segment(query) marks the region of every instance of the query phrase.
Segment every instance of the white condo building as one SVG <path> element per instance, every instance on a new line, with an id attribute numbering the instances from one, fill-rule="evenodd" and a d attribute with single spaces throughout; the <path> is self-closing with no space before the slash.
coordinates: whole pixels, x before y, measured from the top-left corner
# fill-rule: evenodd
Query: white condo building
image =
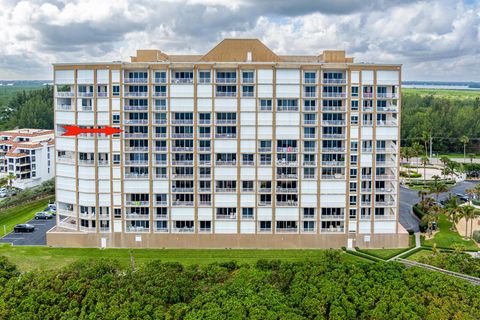
<path id="1" fill-rule="evenodd" d="M 47 244 L 55 246 L 263 248 L 319 248 L 349 246 L 372 247 L 408 246 L 408 233 L 398 224 L 399 182 L 399 142 L 401 66 L 364 63 L 356 63 L 342 51 L 325 51 L 319 55 L 303 56 L 278 56 L 257 39 L 225 39 L 205 55 L 170 55 L 157 50 L 139 50 L 130 62 L 92 63 L 60 63 L 54 65 L 55 102 L 57 227 L 47 233 Z M 109 126 L 121 128 L 123 133 L 111 136 L 84 134 L 74 137 L 62 137 L 63 125 L 76 125 L 87 128 Z"/>
<path id="2" fill-rule="evenodd" d="M 0 131 L 0 177 L 14 175 L 16 178 L 12 180 L 12 186 L 22 189 L 34 187 L 54 177 L 54 163 L 55 159 L 54 146 L 54 130 L 32 129 L 14 129 L 16 130 Z"/>

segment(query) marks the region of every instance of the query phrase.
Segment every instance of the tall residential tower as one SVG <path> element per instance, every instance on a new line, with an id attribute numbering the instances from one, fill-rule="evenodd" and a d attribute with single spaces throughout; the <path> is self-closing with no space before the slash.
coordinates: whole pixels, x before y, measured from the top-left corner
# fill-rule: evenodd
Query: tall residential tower
<path id="1" fill-rule="evenodd" d="M 305 56 L 277 55 L 257 39 L 226 39 L 204 55 L 170 55 L 157 50 L 139 50 L 130 62 L 54 64 L 55 101 L 57 226 L 47 234 L 47 244 L 57 246 L 271 248 L 313 248 L 350 246 L 371 247 L 408 246 L 408 233 L 398 224 L 399 182 L 399 138 L 401 66 L 352 62 L 343 51 L 325 51 L 320 55 Z M 112 136 L 84 134 L 74 137 L 62 137 L 63 125 L 77 125 L 81 127 L 118 127 L 124 131 Z"/>

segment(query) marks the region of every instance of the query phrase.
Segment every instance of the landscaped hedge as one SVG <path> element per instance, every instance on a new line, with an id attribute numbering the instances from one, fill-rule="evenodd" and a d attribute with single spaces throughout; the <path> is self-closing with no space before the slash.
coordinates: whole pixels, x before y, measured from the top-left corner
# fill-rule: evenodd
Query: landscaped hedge
<path id="1" fill-rule="evenodd" d="M 55 183 L 54 179 L 50 179 L 52 180 L 47 181 L 36 187 L 31 188 L 20 191 L 17 195 L 9 197 L 3 200 L 0 204 L 0 209 L 4 209 L 22 204 L 47 197 L 55 194 Z"/>
<path id="2" fill-rule="evenodd" d="M 480 163 L 467 163 L 462 165 L 467 178 L 480 178 Z"/>
<path id="3" fill-rule="evenodd" d="M 478 230 L 477 230 L 473 232 L 473 239 L 478 243 L 480 243 L 480 231 Z"/>
<path id="4" fill-rule="evenodd" d="M 414 213 L 420 220 L 419 228 L 421 232 L 425 232 L 426 231 L 428 227 L 427 223 L 423 222 L 422 219 L 425 214 L 421 207 L 419 203 L 416 203 L 412 208 Z"/>

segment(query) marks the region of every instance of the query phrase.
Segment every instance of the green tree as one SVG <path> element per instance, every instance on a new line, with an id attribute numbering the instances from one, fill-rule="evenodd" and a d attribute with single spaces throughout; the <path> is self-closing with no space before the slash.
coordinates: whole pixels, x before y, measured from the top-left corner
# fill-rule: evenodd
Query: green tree
<path id="1" fill-rule="evenodd" d="M 420 160 L 423 167 L 424 177 L 424 186 L 426 186 L 426 167 L 429 163 L 429 158 L 426 156 L 422 156 Z"/>

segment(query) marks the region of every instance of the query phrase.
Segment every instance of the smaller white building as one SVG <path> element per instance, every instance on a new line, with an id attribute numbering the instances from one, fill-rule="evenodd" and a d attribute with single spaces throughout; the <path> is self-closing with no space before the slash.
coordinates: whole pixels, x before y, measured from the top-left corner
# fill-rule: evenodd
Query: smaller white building
<path id="1" fill-rule="evenodd" d="M 54 177 L 54 131 L 41 129 L 14 129 L 16 130 L 0 131 L 0 178 L 13 174 L 17 177 L 13 181 L 13 186 L 23 189 L 36 186 Z"/>

